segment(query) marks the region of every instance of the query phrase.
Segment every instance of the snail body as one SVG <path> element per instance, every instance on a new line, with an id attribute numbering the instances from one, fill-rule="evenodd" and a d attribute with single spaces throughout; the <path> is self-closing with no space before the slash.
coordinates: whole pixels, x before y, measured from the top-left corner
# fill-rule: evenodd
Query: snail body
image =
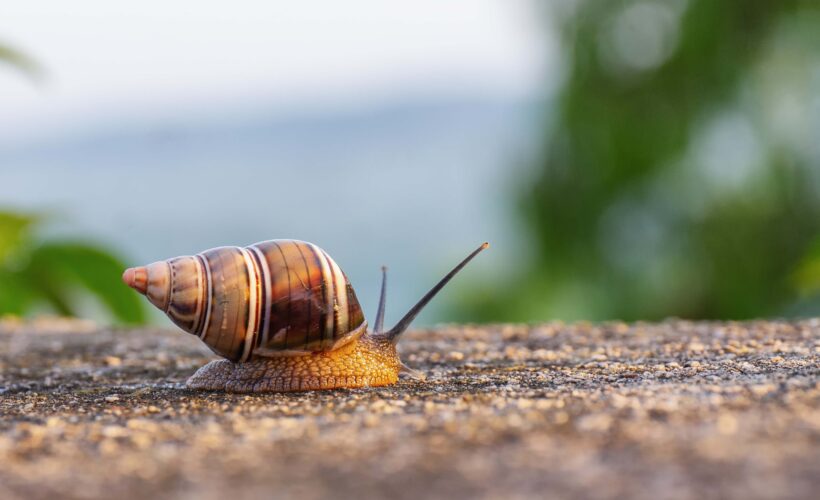
<path id="1" fill-rule="evenodd" d="M 124 282 L 142 294 L 184 331 L 198 336 L 211 350 L 225 359 L 214 361 L 199 369 L 186 383 L 190 388 L 239 392 L 278 392 L 390 385 L 397 381 L 399 372 L 405 368 L 396 351 L 396 343 L 411 321 L 432 298 L 465 264 L 488 245 L 482 245 L 456 267 L 389 331 L 382 331 L 385 301 L 385 276 L 374 330 L 370 331 L 355 293 L 346 276 L 332 258 L 315 244 L 295 240 L 271 240 L 244 247 L 220 247 L 192 256 L 178 257 L 136 268 L 127 269 L 123 275 Z"/>

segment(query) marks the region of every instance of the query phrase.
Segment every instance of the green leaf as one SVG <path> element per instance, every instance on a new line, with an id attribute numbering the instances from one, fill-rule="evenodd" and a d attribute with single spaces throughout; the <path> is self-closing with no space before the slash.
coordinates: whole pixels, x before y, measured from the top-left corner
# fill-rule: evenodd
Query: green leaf
<path id="1" fill-rule="evenodd" d="M 27 245 L 30 234 L 30 229 L 39 219 L 35 216 L 4 211 L 0 211 L 0 266 L 7 264 L 8 259 L 16 253 L 20 252 L 23 247 Z"/>
<path id="2" fill-rule="evenodd" d="M 70 291 L 67 286 L 70 282 L 80 285 L 102 302 L 118 320 L 127 323 L 144 323 L 146 318 L 143 301 L 121 282 L 121 273 L 126 267 L 124 263 L 106 251 L 88 244 L 72 242 L 50 242 L 40 246 L 31 253 L 31 277 L 38 282 L 46 300 L 58 309 L 65 309 L 71 313 L 76 313 L 71 309 Z"/>
<path id="3" fill-rule="evenodd" d="M 37 298 L 37 292 L 32 288 L 30 280 L 26 279 L 25 275 L 19 272 L 13 272 L 0 267 L 0 316 L 8 314 L 19 316 L 23 315 Z"/>
<path id="4" fill-rule="evenodd" d="M 818 237 L 810 247 L 808 251 L 797 267 L 792 277 L 792 281 L 800 294 L 804 296 L 820 291 L 820 237 Z"/>

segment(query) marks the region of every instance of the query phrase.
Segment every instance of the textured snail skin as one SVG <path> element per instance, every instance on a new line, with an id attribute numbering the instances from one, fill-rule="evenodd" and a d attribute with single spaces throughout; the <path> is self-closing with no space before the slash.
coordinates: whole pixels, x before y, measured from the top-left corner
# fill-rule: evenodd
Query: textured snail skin
<path id="1" fill-rule="evenodd" d="M 221 390 L 240 393 L 263 392 L 283 392 L 368 387 L 389 385 L 397 382 L 401 364 L 394 345 L 386 339 L 366 334 L 358 340 L 333 351 L 303 355 L 253 359 L 244 363 L 233 363 L 227 360 L 213 361 L 199 369 L 187 382 L 188 388 L 206 390 Z"/>

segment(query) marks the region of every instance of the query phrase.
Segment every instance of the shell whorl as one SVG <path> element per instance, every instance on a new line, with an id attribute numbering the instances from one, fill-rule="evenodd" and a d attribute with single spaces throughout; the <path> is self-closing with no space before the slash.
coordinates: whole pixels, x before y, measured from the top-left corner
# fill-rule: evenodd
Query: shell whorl
<path id="1" fill-rule="evenodd" d="M 333 350 L 359 337 L 367 328 L 359 303 L 346 277 L 335 261 L 316 245 L 296 240 L 271 240 L 244 247 L 220 247 L 192 256 L 179 257 L 126 271 L 123 278 L 129 286 L 146 295 L 148 299 L 182 329 L 199 337 L 215 352 L 233 361 L 246 361 L 254 356 L 269 356 Z"/>

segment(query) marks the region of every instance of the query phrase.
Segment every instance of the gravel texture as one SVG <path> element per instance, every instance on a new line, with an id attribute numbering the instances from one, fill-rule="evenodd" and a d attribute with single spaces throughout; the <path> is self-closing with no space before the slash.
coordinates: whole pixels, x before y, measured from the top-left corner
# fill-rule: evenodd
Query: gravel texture
<path id="1" fill-rule="evenodd" d="M 242 395 L 185 390 L 183 381 L 212 357 L 195 337 L 166 329 L 103 329 L 87 322 L 44 319 L 32 322 L 0 321 L 0 498 L 105 498 L 167 497 L 210 498 L 290 497 L 491 498 L 817 498 L 820 482 L 820 320 L 731 323 L 688 322 L 469 326 L 454 326 L 411 332 L 400 346 L 405 363 L 427 374 L 427 381 L 404 378 L 393 387 L 290 394 Z"/>

